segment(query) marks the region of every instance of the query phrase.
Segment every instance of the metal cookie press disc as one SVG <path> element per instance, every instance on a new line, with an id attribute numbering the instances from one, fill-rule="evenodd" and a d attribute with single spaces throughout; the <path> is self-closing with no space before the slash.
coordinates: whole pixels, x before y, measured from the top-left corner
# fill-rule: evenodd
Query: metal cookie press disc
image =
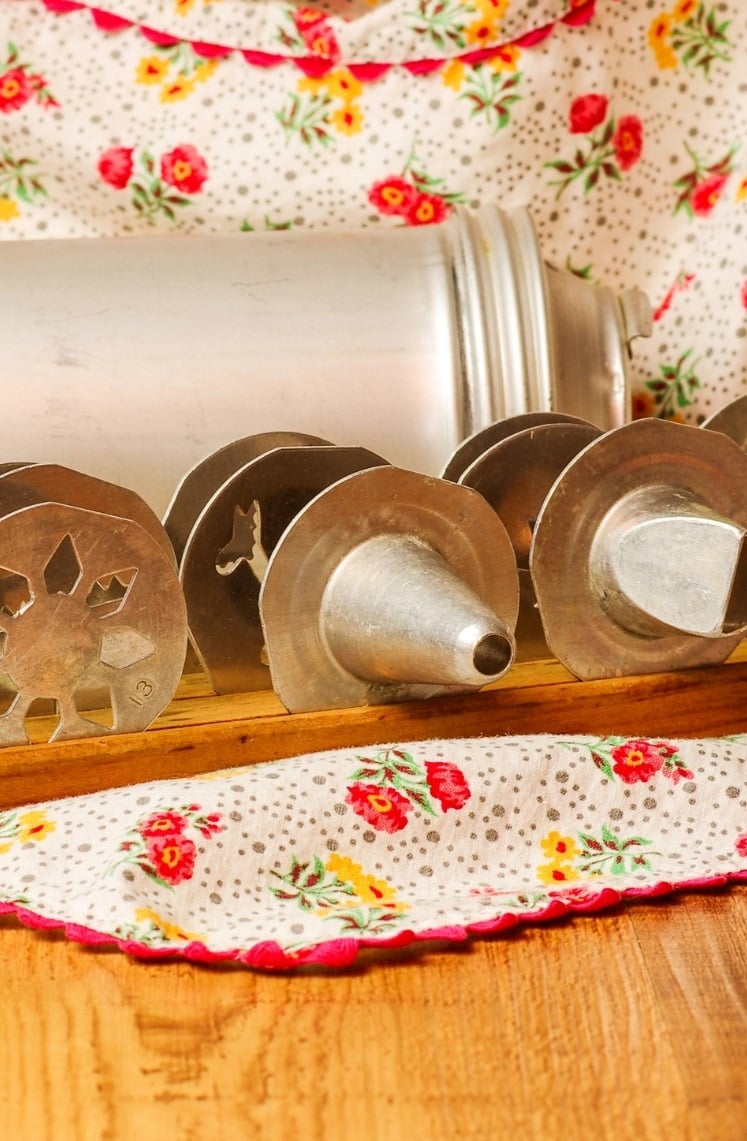
<path id="1" fill-rule="evenodd" d="M 386 464 L 383 458 L 365 449 L 316 445 L 280 447 L 262 453 L 231 474 L 205 503 L 186 540 L 178 569 L 187 605 L 190 636 L 200 663 L 217 694 L 244 692 L 270 687 L 270 675 L 263 659 L 264 641 L 258 607 L 259 591 L 270 553 L 299 510 L 323 489 L 352 472 Z"/>
<path id="2" fill-rule="evenodd" d="M 656 672 L 723 661 L 742 639 L 747 622 L 747 559 L 744 542 L 747 525 L 747 455 L 722 434 L 649 418 L 609 432 L 587 446 L 567 467 L 549 493 L 537 519 L 530 555 L 530 566 L 547 641 L 554 654 L 577 676 L 588 679 Z"/>
<path id="3" fill-rule="evenodd" d="M 513 630 L 518 610 L 518 584 L 511 542 L 499 518 L 478 494 L 452 483 L 390 467 L 381 467 L 341 479 L 309 503 L 288 528 L 271 556 L 260 596 L 260 607 L 274 689 L 288 709 L 294 712 L 415 699 L 481 687 L 506 672 L 514 658 Z"/>
<path id="4" fill-rule="evenodd" d="M 543 411 L 520 414 L 497 421 L 467 438 L 455 449 L 442 472 L 442 478 L 456 483 L 470 466 L 496 444 L 525 430 L 543 425 L 565 423 L 588 426 L 588 421 L 574 415 Z"/>
<path id="5" fill-rule="evenodd" d="M 472 488 L 482 495 L 499 516 L 511 539 L 518 567 L 521 599 L 516 635 L 518 660 L 529 660 L 548 655 L 529 568 L 529 557 L 534 527 L 547 494 L 557 478 L 575 456 L 602 433 L 598 427 L 568 418 L 525 428 L 490 446 L 469 465 L 459 478 L 459 484 Z"/>
<path id="6" fill-rule="evenodd" d="M 171 560 L 139 523 L 57 503 L 41 502 L 21 507 L 0 518 L 0 552 L 0 745 L 21 744 L 28 740 L 26 719 L 40 703 L 56 709 L 57 723 L 51 741 L 144 730 L 172 698 L 180 677 L 186 644 L 186 610 Z M 88 703 L 91 693 L 108 694 L 107 707 L 92 712 Z"/>
<path id="7" fill-rule="evenodd" d="M 282 448 L 321 446 L 331 446 L 330 442 L 312 435 L 290 432 L 271 432 L 255 434 L 232 442 L 207 456 L 186 473 L 175 490 L 164 517 L 164 526 L 172 544 L 178 563 L 181 560 L 186 542 L 198 518 L 206 504 L 225 482 L 241 468 L 273 449 Z"/>
<path id="8" fill-rule="evenodd" d="M 747 394 L 731 402 L 703 422 L 702 427 L 725 434 L 740 446 L 743 450 L 747 451 Z"/>
<path id="9" fill-rule="evenodd" d="M 175 559 L 169 538 L 156 514 L 137 493 L 125 488 L 60 465 L 44 464 L 8 464 L 0 468 L 0 515 L 39 502 L 59 503 L 130 520 L 143 528 L 159 547 L 175 568 Z"/>

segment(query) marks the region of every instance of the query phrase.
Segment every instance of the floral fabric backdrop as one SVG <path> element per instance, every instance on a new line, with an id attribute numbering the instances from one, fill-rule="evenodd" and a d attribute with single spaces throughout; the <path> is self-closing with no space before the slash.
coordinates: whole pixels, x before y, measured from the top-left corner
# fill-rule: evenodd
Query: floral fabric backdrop
<path id="1" fill-rule="evenodd" d="M 636 412 L 699 422 L 745 390 L 747 355 L 747 6 L 737 0 L 355 0 L 320 0 L 312 6 L 249 0 L 104 0 L 102 8 L 72 0 L 0 0 L 0 238 L 7 240 L 159 233 L 238 232 L 313 227 L 413 226 L 441 222 L 456 202 L 530 206 L 547 261 L 617 289 L 639 284 L 655 308 L 654 336 L 635 348 Z"/>
<path id="2" fill-rule="evenodd" d="M 34 927 L 62 927 L 71 939 L 91 944 L 112 944 L 141 957 L 183 956 L 202 961 L 231 960 L 266 969 L 292 968 L 305 963 L 349 964 L 361 949 L 429 939 L 457 940 L 654 895 L 747 879 L 747 739 L 687 741 L 619 737 L 537 738 L 440 740 L 360 750 L 337 750 L 180 781 L 160 781 L 0 813 L 0 914 L 13 914 Z"/>

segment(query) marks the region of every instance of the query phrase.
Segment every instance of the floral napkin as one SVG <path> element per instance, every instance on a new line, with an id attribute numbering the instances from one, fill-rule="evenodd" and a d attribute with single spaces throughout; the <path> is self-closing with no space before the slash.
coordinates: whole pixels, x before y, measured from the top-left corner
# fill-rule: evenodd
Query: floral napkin
<path id="1" fill-rule="evenodd" d="M 350 964 L 361 948 L 394 946 L 420 939 L 458 940 L 649 896 L 747 878 L 747 735 L 711 740 L 682 740 L 538 736 L 439 740 L 324 752 L 179 780 L 156 781 L 0 813 L 0 911 L 35 927 L 63 927 L 69 939 L 90 944 L 112 944 L 135 956 L 238 962 L 254 968 L 285 969 L 308 963 Z"/>

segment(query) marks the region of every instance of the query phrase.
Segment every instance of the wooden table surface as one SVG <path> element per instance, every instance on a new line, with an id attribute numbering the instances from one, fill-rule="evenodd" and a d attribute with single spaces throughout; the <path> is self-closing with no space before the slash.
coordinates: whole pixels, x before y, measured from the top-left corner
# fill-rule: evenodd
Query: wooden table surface
<path id="1" fill-rule="evenodd" d="M 742 1141 L 747 1135 L 747 886 L 623 906 L 609 912 L 523 929 L 491 940 L 366 955 L 352 971 L 265 975 L 238 968 L 138 962 L 112 950 L 85 948 L 3 921 L 0 936 L 2 1109 L 8 1135 L 36 1141 L 124 1141 L 163 1137 L 179 1141 L 441 1139 L 457 1139 Z"/>

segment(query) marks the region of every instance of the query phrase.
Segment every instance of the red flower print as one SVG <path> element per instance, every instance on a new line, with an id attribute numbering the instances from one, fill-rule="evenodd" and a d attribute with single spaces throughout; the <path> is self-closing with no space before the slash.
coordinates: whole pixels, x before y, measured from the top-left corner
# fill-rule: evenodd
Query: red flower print
<path id="1" fill-rule="evenodd" d="M 167 836 L 148 836 L 147 847 L 147 854 L 156 875 L 170 885 L 175 885 L 191 878 L 194 870 L 196 851 L 195 843 L 181 834 L 174 834 Z"/>
<path id="2" fill-rule="evenodd" d="M 447 203 L 440 196 L 422 193 L 417 195 L 406 214 L 408 225 L 423 225 L 439 223 L 447 217 L 449 210 Z"/>
<path id="3" fill-rule="evenodd" d="M 428 787 L 432 796 L 440 802 L 443 811 L 453 808 L 460 808 L 469 800 L 471 795 L 469 787 L 462 771 L 454 763 L 435 761 L 426 761 L 425 765 Z"/>
<path id="4" fill-rule="evenodd" d="M 324 12 L 308 6 L 304 6 L 297 9 L 292 13 L 294 22 L 298 30 L 302 33 L 307 29 L 324 22 L 327 18 Z"/>
<path id="5" fill-rule="evenodd" d="M 737 839 L 735 845 L 737 853 L 742 857 L 747 858 L 747 833 L 742 833 Z"/>
<path id="6" fill-rule="evenodd" d="M 170 836 L 182 832 L 187 825 L 187 819 L 181 814 L 170 810 L 151 814 L 139 827 L 140 833 L 145 837 Z"/>
<path id="7" fill-rule="evenodd" d="M 742 284 L 740 290 L 740 296 L 741 304 L 743 308 L 747 309 L 747 279 Z"/>
<path id="8" fill-rule="evenodd" d="M 208 169 L 205 160 L 193 146 L 186 144 L 177 147 L 162 156 L 160 165 L 161 176 L 166 183 L 185 193 L 195 193 L 200 191 L 208 176 Z"/>
<path id="9" fill-rule="evenodd" d="M 554 883 L 571 882 L 577 878 L 577 874 L 570 864 L 557 863 L 553 865 L 544 865 L 540 873 L 540 878 L 547 883 Z"/>
<path id="10" fill-rule="evenodd" d="M 665 759 L 677 752 L 673 746 L 660 742 L 654 743 L 641 739 L 631 739 L 612 749 L 613 770 L 626 783 L 646 782 L 661 769 Z"/>
<path id="11" fill-rule="evenodd" d="M 620 118 L 612 140 L 616 159 L 622 171 L 628 171 L 640 158 L 643 145 L 643 126 L 639 118 L 633 115 L 627 115 Z"/>
<path id="12" fill-rule="evenodd" d="M 406 215 L 411 206 L 417 197 L 417 192 L 413 186 L 403 178 L 397 176 L 393 176 L 373 184 L 368 193 L 368 199 L 379 212 L 385 215 Z"/>
<path id="13" fill-rule="evenodd" d="M 569 113 L 569 129 L 571 134 L 586 134 L 602 123 L 606 116 L 608 104 L 608 97 L 597 94 L 588 94 L 575 98 L 571 105 Z"/>
<path id="14" fill-rule="evenodd" d="M 198 817 L 195 821 L 195 825 L 204 837 L 209 838 L 214 834 L 223 830 L 224 826 L 221 822 L 221 815 L 218 813 L 211 813 L 204 817 Z"/>
<path id="15" fill-rule="evenodd" d="M 341 52 L 336 37 L 332 29 L 325 23 L 320 22 L 307 29 L 299 29 L 306 46 L 313 55 L 332 64 L 340 60 Z"/>
<path id="16" fill-rule="evenodd" d="M 101 155 L 98 162 L 98 170 L 101 177 L 106 183 L 116 189 L 122 189 L 127 186 L 133 171 L 133 148 L 121 147 L 111 147 Z"/>
<path id="17" fill-rule="evenodd" d="M 692 780 L 694 775 L 692 771 L 679 765 L 671 769 L 665 768 L 664 773 L 671 778 L 675 784 L 682 780 Z"/>
<path id="18" fill-rule="evenodd" d="M 692 192 L 691 203 L 693 213 L 697 216 L 705 216 L 709 215 L 719 200 L 728 179 L 728 174 L 719 173 L 712 175 L 697 185 Z"/>
<path id="19" fill-rule="evenodd" d="M 16 68 L 7 71 L 0 76 L 0 112 L 6 113 L 18 109 L 31 99 L 35 90 L 31 81 L 23 69 Z"/>
<path id="20" fill-rule="evenodd" d="M 573 905 L 585 904 L 598 899 L 600 893 L 583 886 L 576 886 L 558 890 L 549 890 L 547 894 L 549 898 L 558 900 Z"/>
<path id="21" fill-rule="evenodd" d="M 356 782 L 348 788 L 346 803 L 350 804 L 356 814 L 360 816 L 378 830 L 392 833 L 403 829 L 407 822 L 407 814 L 412 808 L 411 802 L 394 788 Z"/>

